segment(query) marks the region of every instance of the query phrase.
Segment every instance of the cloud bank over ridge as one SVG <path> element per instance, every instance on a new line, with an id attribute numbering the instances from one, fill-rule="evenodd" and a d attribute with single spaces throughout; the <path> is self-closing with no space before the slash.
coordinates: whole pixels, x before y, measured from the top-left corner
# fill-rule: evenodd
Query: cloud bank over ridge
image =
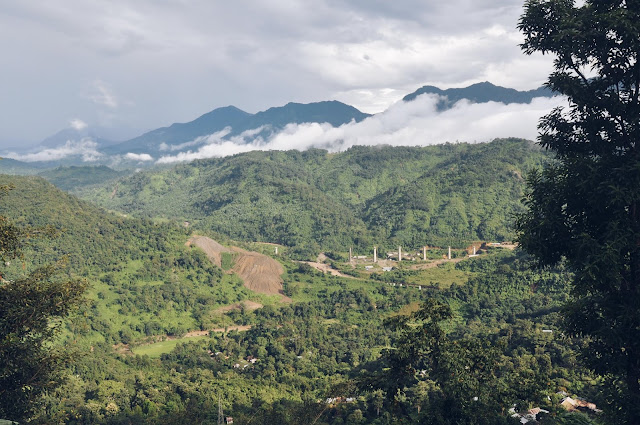
<path id="1" fill-rule="evenodd" d="M 474 103 L 460 101 L 453 108 L 440 113 L 435 109 L 439 98 L 434 95 L 423 95 L 410 102 L 398 102 L 384 112 L 368 118 L 359 123 L 352 122 L 338 127 L 317 123 L 289 124 L 282 130 L 265 139 L 256 135 L 256 131 L 249 131 L 230 138 L 225 138 L 229 131 L 223 131 L 182 144 L 188 146 L 205 143 L 197 149 L 163 156 L 156 161 L 163 164 L 215 157 L 222 157 L 255 150 L 279 150 L 319 148 L 333 152 L 345 150 L 356 145 L 424 146 L 452 142 L 484 142 L 503 137 L 517 137 L 534 140 L 537 135 L 537 125 L 540 118 L 566 101 L 559 97 L 534 99 L 530 104 Z"/>

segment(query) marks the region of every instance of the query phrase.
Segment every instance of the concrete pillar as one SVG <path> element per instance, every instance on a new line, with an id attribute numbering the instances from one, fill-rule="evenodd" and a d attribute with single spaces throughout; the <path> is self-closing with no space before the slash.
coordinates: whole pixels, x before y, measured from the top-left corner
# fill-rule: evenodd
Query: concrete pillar
<path id="1" fill-rule="evenodd" d="M 402 255 L 401 246 L 399 246 L 398 249 L 398 261 L 401 261 L 402 259 Z"/>
<path id="2" fill-rule="evenodd" d="M 451 257 L 451 248 L 449 245 L 448 250 L 448 258 L 450 261 Z"/>
<path id="3" fill-rule="evenodd" d="M 352 249 L 350 246 L 349 251 L 349 262 L 353 261 L 352 260 Z"/>
<path id="4" fill-rule="evenodd" d="M 476 255 L 476 248 L 474 244 L 473 249 L 473 255 Z"/>
<path id="5" fill-rule="evenodd" d="M 425 245 L 423 248 L 423 261 L 427 261 L 427 248 Z"/>
<path id="6" fill-rule="evenodd" d="M 373 262 L 376 263 L 377 263 L 377 248 L 375 245 L 373 248 Z"/>
<path id="7" fill-rule="evenodd" d="M 278 248 L 276 245 L 275 250 L 275 255 L 278 255 Z"/>

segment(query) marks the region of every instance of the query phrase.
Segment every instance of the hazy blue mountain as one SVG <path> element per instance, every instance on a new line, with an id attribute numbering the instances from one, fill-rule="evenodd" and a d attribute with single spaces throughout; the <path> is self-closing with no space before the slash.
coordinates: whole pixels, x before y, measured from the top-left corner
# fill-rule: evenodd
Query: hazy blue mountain
<path id="1" fill-rule="evenodd" d="M 325 101 L 309 104 L 289 103 L 281 107 L 272 107 L 265 111 L 253 115 L 240 126 L 234 129 L 234 135 L 243 131 L 257 128 L 263 126 L 269 126 L 275 129 L 280 129 L 291 123 L 299 124 L 304 123 L 328 123 L 335 127 L 345 124 L 353 120 L 359 122 L 371 115 L 362 112 L 352 106 L 336 101 Z"/>
<path id="2" fill-rule="evenodd" d="M 336 101 L 328 101 L 308 104 L 290 103 L 281 107 L 274 107 L 255 114 L 251 114 L 231 106 L 216 109 L 190 122 L 184 123 L 175 123 L 170 126 L 150 131 L 140 136 L 105 149 L 106 153 L 155 153 L 168 150 L 178 151 L 192 149 L 196 143 L 192 145 L 178 146 L 192 141 L 197 138 L 219 132 L 229 127 L 230 131 L 226 137 L 236 136 L 248 130 L 262 128 L 260 135 L 266 136 L 272 132 L 280 130 L 288 124 L 311 123 L 328 123 L 334 126 L 338 126 L 349 122 L 353 120 L 360 121 L 369 116 L 353 107 Z"/>
<path id="3" fill-rule="evenodd" d="M 452 88 L 444 90 L 434 86 L 424 86 L 412 93 L 405 96 L 402 101 L 408 102 L 423 94 L 435 94 L 447 98 L 437 104 L 438 110 L 446 110 L 462 99 L 466 99 L 474 103 L 499 102 L 507 104 L 512 103 L 530 103 L 533 98 L 540 97 L 552 97 L 553 93 L 547 87 L 541 87 L 533 90 L 525 91 L 519 91 L 514 89 L 497 86 L 489 82 L 482 82 L 463 88 Z"/>
<path id="4" fill-rule="evenodd" d="M 134 138 L 105 149 L 106 153 L 124 153 L 128 152 L 137 153 L 145 153 L 158 150 L 161 144 L 174 145 L 191 141 L 198 137 L 218 132 L 224 129 L 228 126 L 235 127 L 241 122 L 252 116 L 252 115 L 233 106 L 228 106 L 215 109 L 205 114 L 190 122 L 184 123 L 175 123 L 168 127 L 164 127 L 153 130 Z"/>
<path id="5" fill-rule="evenodd" d="M 96 135 L 95 133 L 88 128 L 86 128 L 79 130 L 72 128 L 66 128 L 51 136 L 47 137 L 39 145 L 48 148 L 55 148 L 64 145 L 69 141 L 78 141 L 89 138 L 98 143 L 99 145 L 106 146 L 113 143 Z"/>

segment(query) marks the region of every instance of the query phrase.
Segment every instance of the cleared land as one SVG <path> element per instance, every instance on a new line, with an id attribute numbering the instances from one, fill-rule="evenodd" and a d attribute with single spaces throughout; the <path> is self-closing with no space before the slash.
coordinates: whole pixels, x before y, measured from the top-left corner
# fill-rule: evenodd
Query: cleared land
<path id="1" fill-rule="evenodd" d="M 284 272 L 282 265 L 277 261 L 265 255 L 256 252 L 248 251 L 235 247 L 227 248 L 210 238 L 202 236 L 193 236 L 186 242 L 187 246 L 193 245 L 203 250 L 210 260 L 220 268 L 222 264 L 222 253 L 234 253 L 236 256 L 234 264 L 231 270 L 237 274 L 244 282 L 244 285 L 251 290 L 259 293 L 270 294 L 283 294 L 283 281 L 281 276 Z"/>

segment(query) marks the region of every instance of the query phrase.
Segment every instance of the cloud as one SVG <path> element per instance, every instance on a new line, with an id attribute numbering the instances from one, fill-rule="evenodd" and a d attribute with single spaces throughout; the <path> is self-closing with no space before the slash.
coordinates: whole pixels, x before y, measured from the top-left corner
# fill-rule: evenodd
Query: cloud
<path id="1" fill-rule="evenodd" d="M 215 107 L 232 104 L 251 112 L 292 101 L 307 102 L 334 99 L 343 100 L 369 112 L 380 112 L 406 94 L 428 83 L 445 88 L 489 80 L 496 84 L 522 89 L 536 89 L 548 74 L 552 58 L 524 57 L 518 45 L 521 38 L 515 29 L 523 4 L 522 0 L 451 0 L 444 2 L 413 0 L 316 0 L 312 9 L 305 0 L 248 0 L 240 2 L 220 2 L 201 0 L 110 0 L 50 2 L 23 0 L 5 4 L 0 12 L 0 49 L 3 53 L 3 78 L 0 84 L 2 118 L 0 140 L 42 140 L 80 111 L 88 122 L 150 129 L 190 120 Z M 86 82 L 94 82 L 88 92 Z"/>
<path id="2" fill-rule="evenodd" d="M 198 137 L 192 141 L 182 143 L 178 144 L 172 144 L 162 143 L 158 146 L 160 151 L 179 151 L 185 148 L 202 144 L 209 143 L 209 140 L 214 140 L 221 139 L 227 135 L 232 131 L 232 127 L 225 127 L 224 129 L 211 135 L 203 136 Z"/>
<path id="3" fill-rule="evenodd" d="M 101 158 L 102 154 L 97 150 L 98 144 L 90 138 L 85 138 L 79 141 L 67 141 L 63 146 L 45 149 L 34 153 L 23 154 L 13 153 L 9 153 L 4 156 L 21 161 L 30 162 L 57 161 L 72 156 L 81 156 L 83 162 L 94 162 Z"/>
<path id="4" fill-rule="evenodd" d="M 105 106 L 109 108 L 114 109 L 118 107 L 118 101 L 116 97 L 112 91 L 105 82 L 99 80 L 94 81 L 92 86 L 93 92 L 89 96 L 90 100 L 99 105 Z"/>
<path id="5" fill-rule="evenodd" d="M 76 119 L 71 120 L 69 124 L 70 127 L 78 131 L 80 131 L 86 129 L 88 126 L 85 122 L 81 120 L 76 118 Z"/>
<path id="6" fill-rule="evenodd" d="M 337 127 L 326 124 L 311 123 L 287 125 L 283 130 L 265 139 L 259 136 L 250 138 L 260 132 L 246 132 L 239 136 L 226 139 L 217 134 L 208 136 L 206 145 L 197 150 L 162 157 L 156 162 L 161 163 L 182 162 L 205 158 L 226 156 L 254 150 L 278 150 L 320 148 L 332 151 L 343 151 L 355 145 L 423 146 L 453 142 L 484 142 L 503 137 L 518 137 L 532 140 L 536 138 L 539 119 L 553 108 L 566 102 L 561 98 L 536 98 L 529 104 L 505 104 L 494 102 L 474 104 L 464 101 L 457 102 L 452 109 L 442 112 L 437 112 L 438 95 L 423 95 L 411 102 L 398 102 L 386 111 L 357 123 L 353 122 Z"/>
<path id="7" fill-rule="evenodd" d="M 125 159 L 142 162 L 146 162 L 154 160 L 152 156 L 146 153 L 138 154 L 129 152 L 125 155 Z"/>

